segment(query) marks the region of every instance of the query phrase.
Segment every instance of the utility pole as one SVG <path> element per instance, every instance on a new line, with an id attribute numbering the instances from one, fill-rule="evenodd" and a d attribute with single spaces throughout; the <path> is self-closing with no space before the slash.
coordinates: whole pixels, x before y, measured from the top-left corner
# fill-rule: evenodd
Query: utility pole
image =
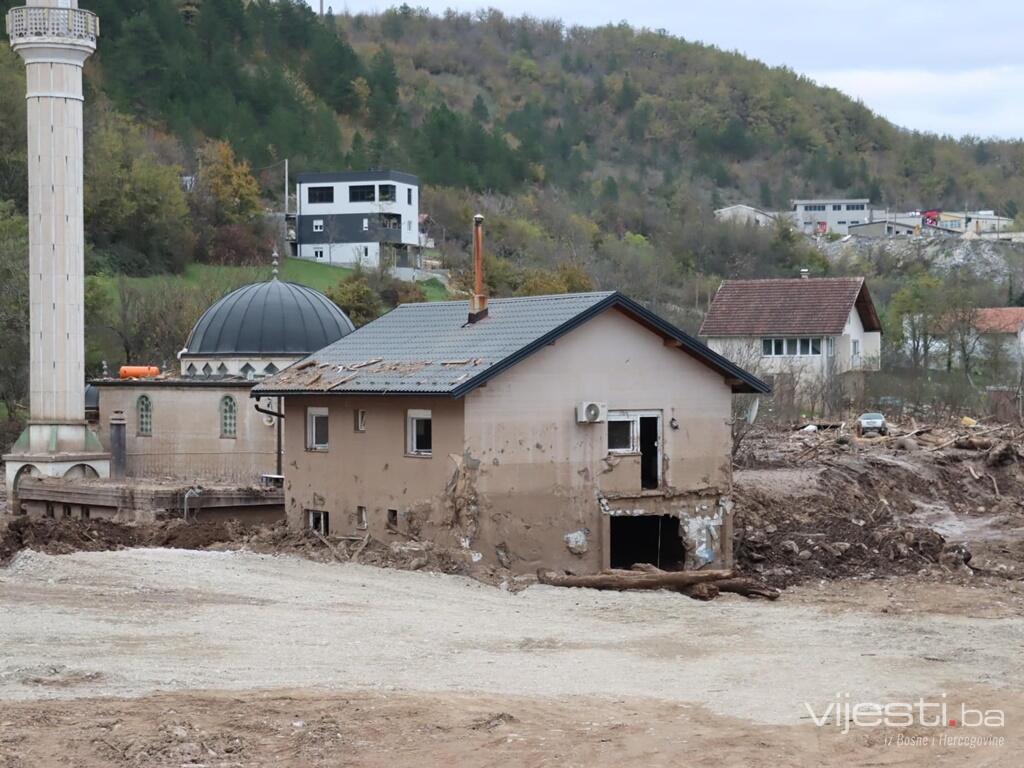
<path id="1" fill-rule="evenodd" d="M 284 158 L 284 212 L 286 219 L 289 213 L 289 162 L 288 158 Z"/>

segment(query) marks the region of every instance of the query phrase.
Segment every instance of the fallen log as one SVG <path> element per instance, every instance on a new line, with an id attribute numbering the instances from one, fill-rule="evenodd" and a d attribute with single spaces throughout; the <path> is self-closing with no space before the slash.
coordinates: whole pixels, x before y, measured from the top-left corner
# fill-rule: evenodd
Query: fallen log
<path id="1" fill-rule="evenodd" d="M 703 582 L 687 587 L 681 588 L 679 591 L 691 598 L 704 601 L 714 600 L 719 594 L 719 590 L 715 582 Z"/>
<path id="2" fill-rule="evenodd" d="M 782 593 L 778 590 L 748 578 L 738 577 L 711 582 L 710 585 L 715 587 L 720 592 L 727 592 L 740 594 L 746 597 L 759 597 L 771 600 L 778 599 Z"/>
<path id="3" fill-rule="evenodd" d="M 537 575 L 539 583 L 556 586 L 613 590 L 652 589 L 679 589 L 701 583 L 731 578 L 735 573 L 731 570 L 681 571 L 673 572 L 654 572 L 617 570 L 591 575 L 565 575 L 538 568 Z"/>

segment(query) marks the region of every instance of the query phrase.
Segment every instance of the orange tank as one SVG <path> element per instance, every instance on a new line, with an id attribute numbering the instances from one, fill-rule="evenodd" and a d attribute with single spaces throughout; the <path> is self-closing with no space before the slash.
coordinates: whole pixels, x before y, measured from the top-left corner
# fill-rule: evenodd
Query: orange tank
<path id="1" fill-rule="evenodd" d="M 146 378 L 158 376 L 160 372 L 159 368 L 155 366 L 121 366 L 119 370 L 119 376 L 121 379 L 138 378 Z"/>

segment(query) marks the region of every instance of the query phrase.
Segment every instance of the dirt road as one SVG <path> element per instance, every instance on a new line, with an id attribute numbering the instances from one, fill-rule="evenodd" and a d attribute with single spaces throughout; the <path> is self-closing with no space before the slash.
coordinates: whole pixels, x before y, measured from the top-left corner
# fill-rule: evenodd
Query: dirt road
<path id="1" fill-rule="evenodd" d="M 0 575 L 0 766 L 49 765 L 72 753 L 81 765 L 335 765 L 341 756 L 359 765 L 504 764 L 521 756 L 524 764 L 818 765 L 818 754 L 842 757 L 844 764 L 919 765 L 1018 765 L 1024 721 L 1024 617 L 1011 610 L 983 616 L 892 609 L 878 601 L 862 610 L 811 589 L 793 592 L 774 604 L 728 596 L 704 604 L 667 593 L 627 594 L 535 587 L 514 595 L 464 578 L 231 552 L 138 549 L 53 557 L 25 551 Z M 851 701 L 931 700 L 1004 711 L 1005 727 L 971 730 L 970 735 L 1002 736 L 1003 746 L 963 747 L 886 745 L 889 735 L 937 736 L 939 728 L 815 727 L 809 719 L 847 691 Z M 438 757 L 424 763 L 424 749 Z"/>

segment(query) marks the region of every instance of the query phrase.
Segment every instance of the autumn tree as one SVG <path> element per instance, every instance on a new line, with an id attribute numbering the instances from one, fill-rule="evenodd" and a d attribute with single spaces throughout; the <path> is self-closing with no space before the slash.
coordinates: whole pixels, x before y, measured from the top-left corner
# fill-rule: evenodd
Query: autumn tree
<path id="1" fill-rule="evenodd" d="M 192 206 L 200 220 L 213 227 L 249 222 L 261 212 L 259 187 L 247 161 L 238 159 L 231 145 L 222 141 L 211 140 L 204 143 L 197 153 L 198 168 Z"/>
<path id="2" fill-rule="evenodd" d="M 377 318 L 385 310 L 378 294 L 370 285 L 366 275 L 358 269 L 327 291 L 327 296 L 343 310 L 357 328 Z"/>

